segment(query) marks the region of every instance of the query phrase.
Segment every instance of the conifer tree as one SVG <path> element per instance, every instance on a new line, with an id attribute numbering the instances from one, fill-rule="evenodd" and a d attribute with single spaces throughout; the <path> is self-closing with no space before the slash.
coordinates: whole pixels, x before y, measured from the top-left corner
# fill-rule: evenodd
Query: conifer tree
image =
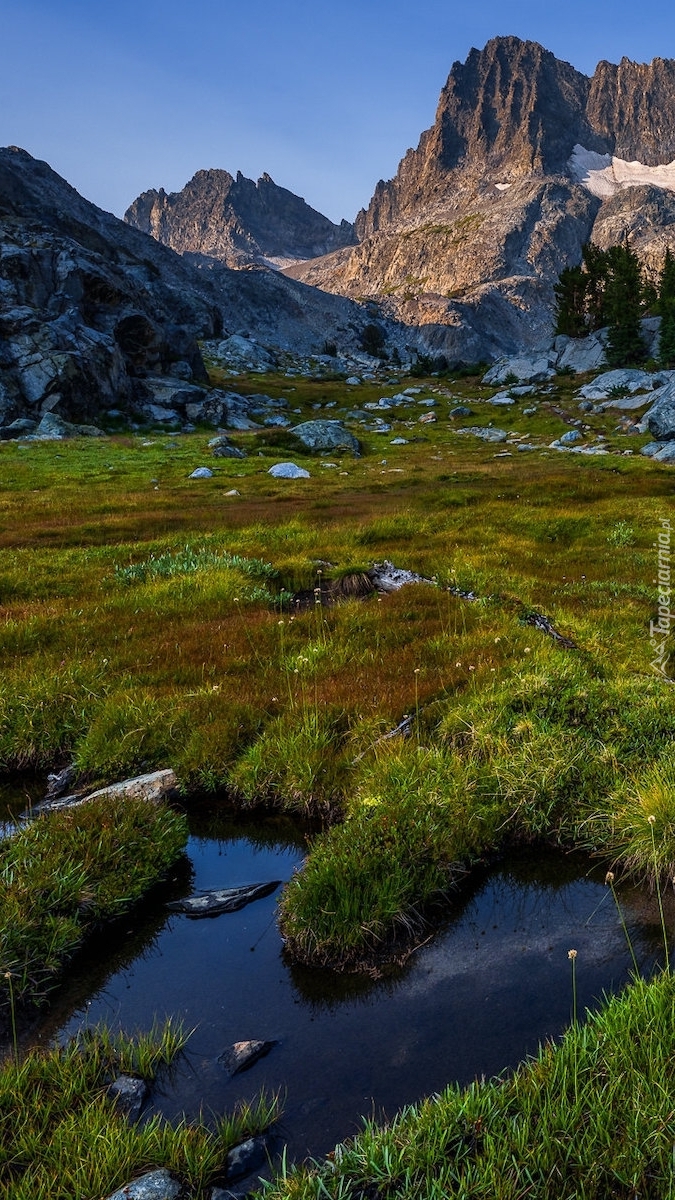
<path id="1" fill-rule="evenodd" d="M 607 299 L 607 286 L 611 261 L 611 250 L 604 251 L 592 243 L 586 243 L 582 249 L 583 265 L 588 278 L 586 289 L 586 308 L 588 328 L 592 331 L 602 328 L 608 324 Z"/>
<path id="2" fill-rule="evenodd" d="M 644 362 L 646 350 L 641 334 L 640 322 L 643 309 L 643 282 L 641 266 L 637 255 L 625 244 L 610 249 L 607 253 L 609 257 L 609 272 L 605 289 L 605 305 L 609 326 L 606 356 L 609 366 L 620 367 Z"/>
<path id="3" fill-rule="evenodd" d="M 661 317 L 661 323 L 659 345 L 659 366 L 666 368 L 675 367 L 675 259 L 668 248 L 661 273 L 659 283 L 658 311 Z"/>
<path id="4" fill-rule="evenodd" d="M 585 336 L 588 331 L 586 315 L 586 301 L 588 277 L 580 265 L 563 269 L 554 288 L 556 300 L 556 319 L 555 330 L 556 334 L 577 338 Z"/>

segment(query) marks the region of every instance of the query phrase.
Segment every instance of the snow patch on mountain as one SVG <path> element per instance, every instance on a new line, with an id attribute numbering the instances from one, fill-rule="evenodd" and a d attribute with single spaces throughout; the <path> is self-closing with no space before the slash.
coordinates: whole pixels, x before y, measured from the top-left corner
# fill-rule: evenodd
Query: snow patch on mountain
<path id="1" fill-rule="evenodd" d="M 604 155 L 588 150 L 577 143 L 568 162 L 568 169 L 573 179 L 582 185 L 594 195 L 602 199 L 607 198 L 626 188 L 644 185 L 650 185 L 666 190 L 675 191 L 675 161 L 668 164 L 651 167 L 637 161 L 629 162 L 608 154 Z"/>

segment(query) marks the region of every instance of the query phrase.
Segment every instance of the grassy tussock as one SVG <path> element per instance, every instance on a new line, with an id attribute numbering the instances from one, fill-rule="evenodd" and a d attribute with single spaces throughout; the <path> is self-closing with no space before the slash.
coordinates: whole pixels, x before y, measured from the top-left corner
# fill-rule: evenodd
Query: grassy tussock
<path id="1" fill-rule="evenodd" d="M 185 818 L 166 808 L 140 800 L 108 799 L 90 802 L 73 809 L 43 815 L 0 845 L 0 928 L 2 932 L 0 999 L 36 1002 L 44 998 L 62 968 L 94 926 L 119 916 L 159 879 L 184 848 L 188 836 Z"/>
<path id="2" fill-rule="evenodd" d="M 543 1046 L 538 1055 L 507 1079 L 476 1083 L 467 1089 L 448 1088 L 440 1095 L 404 1110 L 384 1129 L 367 1120 L 362 1134 L 334 1152 L 326 1163 L 290 1170 L 265 1190 L 265 1200 L 364 1200 L 368 1196 L 393 1200 L 464 1200 L 511 1200 L 526 1196 L 536 1200 L 628 1200 L 638 1196 L 666 1200 L 674 1190 L 672 1120 L 675 1091 L 675 1061 L 671 1051 L 675 1028 L 675 989 L 672 977 L 666 973 L 650 983 L 639 981 L 567 1032 L 560 1044 Z"/>
<path id="3" fill-rule="evenodd" d="M 181 1029 L 170 1024 L 133 1040 L 111 1036 L 105 1031 L 87 1031 L 69 1045 L 45 1052 L 32 1050 L 21 1062 L 7 1061 L 0 1070 L 0 1193 L 1 1200 L 91 1200 L 108 1195 L 145 1171 L 165 1166 L 173 1171 L 194 1200 L 207 1197 L 210 1185 L 222 1179 L 226 1155 L 235 1144 L 266 1129 L 280 1114 L 277 1097 L 262 1097 L 214 1120 L 213 1126 L 181 1124 L 174 1129 L 157 1116 L 141 1125 L 130 1125 L 107 1095 L 108 1086 L 119 1073 L 129 1073 L 150 1082 L 161 1068 L 172 1062 L 188 1040 Z"/>

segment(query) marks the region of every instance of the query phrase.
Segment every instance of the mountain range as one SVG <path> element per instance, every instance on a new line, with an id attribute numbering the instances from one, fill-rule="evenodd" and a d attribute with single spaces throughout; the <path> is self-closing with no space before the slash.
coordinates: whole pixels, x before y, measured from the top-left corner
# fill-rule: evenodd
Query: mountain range
<path id="1" fill-rule="evenodd" d="M 650 64 L 600 62 L 590 78 L 536 43 L 500 36 L 453 66 L 439 99 L 435 122 L 403 158 L 393 179 L 377 183 L 370 204 L 350 223 L 333 226 L 264 175 L 257 184 L 216 171 L 199 172 L 180 194 L 144 193 L 130 208 L 125 218 L 182 252 L 219 258 L 231 265 L 274 259 L 287 276 L 332 293 L 377 302 L 380 312 L 422 330 L 426 345 L 451 357 L 476 358 L 537 344 L 551 334 L 554 283 L 563 267 L 580 261 L 582 245 L 590 239 L 605 247 L 627 238 L 650 267 L 657 270 L 668 246 L 675 250 L 675 60 L 657 58 Z M 307 253 L 320 243 L 326 229 L 323 253 Z M 260 235 L 266 220 L 267 240 Z"/>

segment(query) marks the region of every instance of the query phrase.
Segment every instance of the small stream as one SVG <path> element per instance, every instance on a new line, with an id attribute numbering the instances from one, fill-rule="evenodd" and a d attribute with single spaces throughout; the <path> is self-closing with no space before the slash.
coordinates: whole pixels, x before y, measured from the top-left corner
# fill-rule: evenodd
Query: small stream
<path id="1" fill-rule="evenodd" d="M 570 947 L 577 949 L 578 1011 L 598 1005 L 604 992 L 619 990 L 629 979 L 630 957 L 610 892 L 604 883 L 605 868 L 591 864 L 586 856 L 538 849 L 509 854 L 497 866 L 476 875 L 454 903 L 444 925 L 399 968 L 377 980 L 291 966 L 285 958 L 275 916 L 279 892 L 234 913 L 200 921 L 167 912 L 165 902 L 197 890 L 289 878 L 302 862 L 306 837 L 296 822 L 273 816 L 240 817 L 204 805 L 192 815 L 188 855 L 149 899 L 77 960 L 32 1037 L 41 1044 L 102 1022 L 131 1033 L 172 1015 L 194 1029 L 186 1053 L 154 1096 L 154 1107 L 170 1118 L 220 1112 L 263 1088 L 285 1092 L 284 1116 L 278 1134 L 293 1159 L 322 1155 L 359 1129 L 361 1115 L 386 1116 L 451 1082 L 466 1083 L 513 1067 L 547 1038 L 556 1038 L 570 1021 L 571 1007 Z M 637 888 L 621 889 L 624 912 L 640 967 L 648 974 L 663 957 L 662 936 L 655 898 Z M 248 1071 L 229 1079 L 216 1057 L 234 1041 L 275 1038 L 277 1045 Z M 666 914 L 672 929 L 675 909 L 669 895 Z"/>

